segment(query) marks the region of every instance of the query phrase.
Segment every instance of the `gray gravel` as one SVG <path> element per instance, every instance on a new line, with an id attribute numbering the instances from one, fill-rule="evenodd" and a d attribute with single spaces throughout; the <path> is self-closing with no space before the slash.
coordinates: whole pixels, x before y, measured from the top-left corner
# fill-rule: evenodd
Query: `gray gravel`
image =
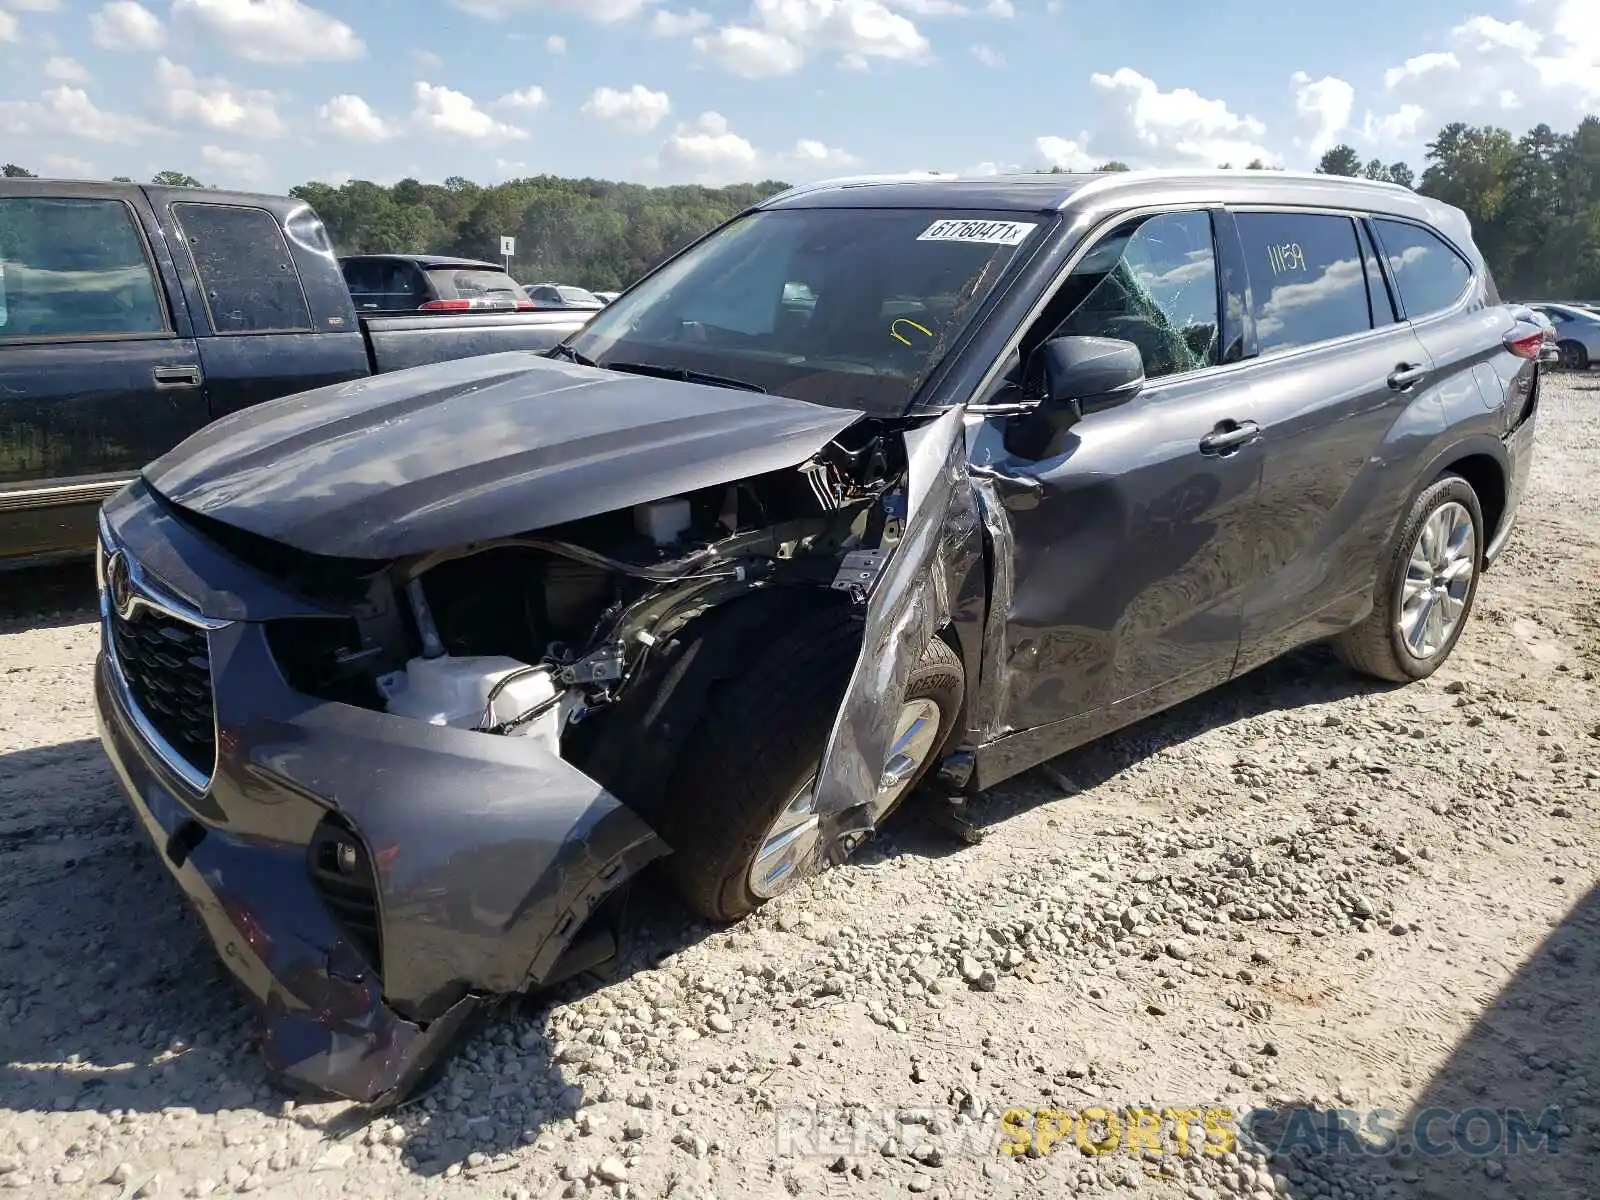
<path id="1" fill-rule="evenodd" d="M 1600 710 L 1594 680 L 1600 665 L 1600 376 L 1547 380 L 1536 477 L 1510 552 L 1482 586 L 1476 619 L 1449 667 L 1424 685 L 1384 690 L 1351 678 L 1318 649 L 1305 652 L 1004 786 L 973 806 L 990 836 L 959 851 L 908 815 L 854 863 L 728 930 L 700 926 L 647 886 L 638 899 L 625 962 L 609 981 L 571 987 L 495 1024 L 466 1048 L 435 1092 L 408 1109 L 365 1124 L 346 1105 L 290 1103 L 268 1087 L 249 1046 L 249 1014 L 115 795 L 94 739 L 87 684 L 96 635 L 72 578 L 0 582 L 0 724 L 0 1188 L 41 1196 L 341 1196 L 1083 1195 L 1184 1197 L 1599 1196 L 1600 966 Z M 998 1153 L 1006 1109 L 1395 1109 L 1433 1107 L 1557 1107 L 1558 1153 L 1410 1158 L 1369 1155 L 1081 1152 L 1070 1129 L 1042 1158 Z"/>

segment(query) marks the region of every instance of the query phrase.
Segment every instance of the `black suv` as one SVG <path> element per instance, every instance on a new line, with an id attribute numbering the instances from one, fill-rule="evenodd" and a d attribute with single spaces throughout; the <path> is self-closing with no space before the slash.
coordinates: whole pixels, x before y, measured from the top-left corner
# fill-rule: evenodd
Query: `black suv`
<path id="1" fill-rule="evenodd" d="M 475 312 L 502 309 L 532 310 L 535 306 L 499 263 L 435 255 L 369 254 L 342 257 L 338 262 L 358 311 L 400 312 L 404 311 Z"/>
<path id="2" fill-rule="evenodd" d="M 402 1097 L 477 1011 L 594 961 L 603 900 L 652 858 L 706 917 L 732 920 L 858 847 L 920 780 L 956 800 L 1311 642 L 1326 639 L 1355 670 L 1402 683 L 1436 671 L 1466 629 L 1480 577 L 1505 544 L 1530 467 L 1542 331 L 1502 304 L 1461 212 L 1394 185 L 1271 172 L 1221 171 L 838 182 L 781 193 L 680 252 L 547 354 L 492 354 L 272 402 L 218 421 L 154 464 L 102 511 L 103 645 L 95 685 L 105 744 L 137 813 L 262 1010 L 268 1064 L 295 1080 L 371 1102 Z"/>

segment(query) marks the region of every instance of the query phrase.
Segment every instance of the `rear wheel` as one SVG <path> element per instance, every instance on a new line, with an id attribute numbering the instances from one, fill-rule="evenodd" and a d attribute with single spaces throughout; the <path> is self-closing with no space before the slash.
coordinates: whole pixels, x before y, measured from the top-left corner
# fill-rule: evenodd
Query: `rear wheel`
<path id="1" fill-rule="evenodd" d="M 1559 364 L 1561 368 L 1573 370 L 1586 370 L 1589 365 L 1589 357 L 1585 346 L 1575 341 L 1569 341 L 1558 342 Z"/>
<path id="2" fill-rule="evenodd" d="M 774 642 L 740 675 L 720 687 L 681 756 L 657 827 L 674 850 L 663 866 L 688 906 L 713 920 L 736 920 L 820 870 L 825 861 L 822 824 L 811 803 L 815 773 L 859 650 L 859 628 L 833 613 Z M 880 823 L 917 783 L 954 726 L 964 690 L 960 661 L 948 645 L 936 638 L 912 675 L 898 718 L 895 742 L 873 808 L 874 824 Z"/>
<path id="3" fill-rule="evenodd" d="M 1428 487 L 1417 499 L 1393 547 L 1369 618 L 1333 641 L 1334 650 L 1347 665 L 1378 678 L 1403 683 L 1428 677 L 1447 659 L 1463 631 L 1473 605 L 1484 552 L 1483 522 L 1478 497 L 1469 483 L 1459 475 L 1447 474 Z"/>

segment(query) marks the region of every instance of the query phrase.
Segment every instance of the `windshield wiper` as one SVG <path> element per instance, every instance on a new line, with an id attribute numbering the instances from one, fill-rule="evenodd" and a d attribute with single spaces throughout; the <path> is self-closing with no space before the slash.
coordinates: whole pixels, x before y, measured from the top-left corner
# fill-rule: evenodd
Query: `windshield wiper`
<path id="1" fill-rule="evenodd" d="M 637 374 L 766 394 L 767 389 L 756 384 L 738 379 L 681 368 L 666 367 L 643 363 L 619 362 L 607 362 L 604 369 L 621 372 Z"/>
<path id="2" fill-rule="evenodd" d="M 596 363 L 565 343 L 559 343 L 546 352 L 545 357 L 563 357 L 579 365 L 590 367 L 595 367 Z"/>

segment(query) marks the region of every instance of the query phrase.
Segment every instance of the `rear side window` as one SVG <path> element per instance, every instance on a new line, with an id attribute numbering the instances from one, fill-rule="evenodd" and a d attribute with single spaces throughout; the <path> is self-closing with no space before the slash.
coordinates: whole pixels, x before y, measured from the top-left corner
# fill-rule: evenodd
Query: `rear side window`
<path id="1" fill-rule="evenodd" d="M 1348 217 L 1303 213 L 1239 212 L 1235 217 L 1249 272 L 1259 350 L 1265 354 L 1338 338 L 1371 329 L 1368 286 L 1352 220 Z"/>
<path id="2" fill-rule="evenodd" d="M 1394 220 L 1375 219 L 1374 223 L 1408 318 L 1415 319 L 1448 308 L 1461 298 L 1471 281 L 1471 269 L 1465 260 L 1442 239 L 1424 227 Z"/>
<path id="3" fill-rule="evenodd" d="M 311 323 L 307 302 L 277 219 L 264 209 L 240 206 L 179 203 L 172 206 L 203 288 L 210 327 L 217 334 L 310 331 Z"/>
<path id="4" fill-rule="evenodd" d="M 0 339 L 65 338 L 163 333 L 169 326 L 142 238 L 130 208 L 120 200 L 42 197 L 0 198 Z"/>
<path id="5" fill-rule="evenodd" d="M 520 287 L 503 271 L 455 267 L 429 268 L 428 275 L 442 299 L 476 299 L 493 303 L 502 302 L 513 307 L 524 295 Z"/>
<path id="6" fill-rule="evenodd" d="M 416 309 L 427 297 L 421 275 L 409 263 L 393 260 L 356 260 L 343 263 L 342 270 L 348 288 L 357 307 L 370 310 L 388 310 Z"/>

